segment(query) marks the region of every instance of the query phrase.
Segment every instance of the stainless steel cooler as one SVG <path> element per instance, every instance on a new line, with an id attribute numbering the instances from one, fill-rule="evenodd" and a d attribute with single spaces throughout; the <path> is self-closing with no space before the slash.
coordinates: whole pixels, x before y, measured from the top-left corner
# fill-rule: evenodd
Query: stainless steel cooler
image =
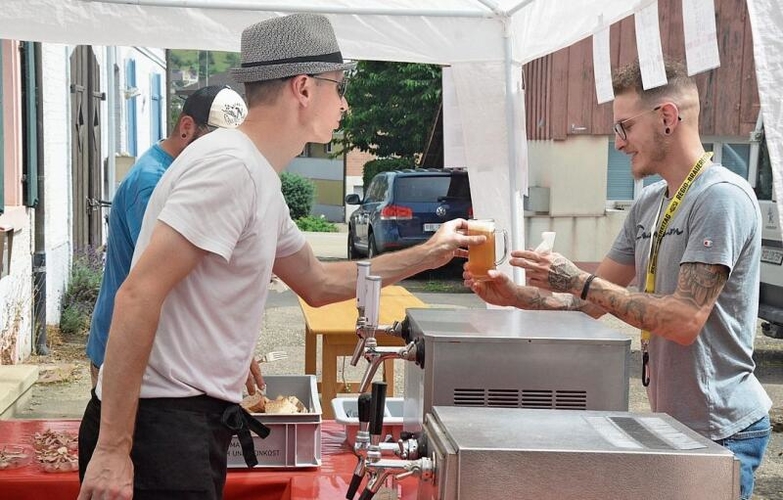
<path id="1" fill-rule="evenodd" d="M 424 345 L 424 368 L 412 362 L 405 364 L 405 388 L 404 429 L 418 432 L 425 414 L 434 406 L 599 410 L 628 410 L 630 339 L 580 312 L 460 309 L 408 309 L 407 313 L 412 337 Z"/>
<path id="2" fill-rule="evenodd" d="M 422 500 L 526 499 L 545 500 L 604 500 L 609 499 L 648 500 L 736 500 L 739 496 L 739 463 L 730 451 L 699 435 L 665 414 L 641 414 L 618 412 L 434 407 L 425 424 L 428 454 L 434 460 L 435 476 L 432 482 L 420 482 L 418 498 Z"/>

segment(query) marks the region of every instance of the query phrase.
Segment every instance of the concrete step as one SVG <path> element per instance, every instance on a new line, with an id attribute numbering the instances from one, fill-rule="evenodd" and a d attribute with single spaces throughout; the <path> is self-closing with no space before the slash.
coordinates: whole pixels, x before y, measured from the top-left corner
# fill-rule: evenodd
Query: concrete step
<path id="1" fill-rule="evenodd" d="M 32 396 L 32 387 L 38 379 L 38 365 L 4 365 L 0 366 L 0 419 L 6 419 L 13 418 L 16 412 L 28 405 Z"/>

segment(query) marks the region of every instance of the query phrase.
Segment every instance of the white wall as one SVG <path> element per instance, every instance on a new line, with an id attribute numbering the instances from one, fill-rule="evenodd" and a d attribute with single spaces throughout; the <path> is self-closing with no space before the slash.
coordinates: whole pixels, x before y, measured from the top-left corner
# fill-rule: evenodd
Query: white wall
<path id="1" fill-rule="evenodd" d="M 540 233 L 544 231 L 557 231 L 555 250 L 572 260 L 595 262 L 602 260 L 622 226 L 626 212 L 605 209 L 607 181 L 608 144 L 605 136 L 572 136 L 566 141 L 528 141 L 529 167 L 529 185 L 550 188 L 550 209 L 548 215 L 525 213 L 525 228 L 528 247 L 535 247 L 540 241 Z"/>
<path id="2" fill-rule="evenodd" d="M 128 88 L 125 71 L 127 59 L 132 59 L 136 60 L 136 86 L 140 92 L 138 96 L 130 98 L 136 101 L 137 151 L 139 155 L 148 149 L 152 144 L 150 135 L 151 131 L 151 77 L 153 73 L 160 74 L 162 87 L 161 91 L 163 120 L 162 124 L 164 137 L 166 135 L 165 122 L 165 114 L 167 98 L 166 89 L 165 68 L 158 63 L 165 60 L 165 49 L 122 47 L 117 47 L 116 63 L 119 68 L 120 77 L 118 83 L 120 90 L 120 98 L 119 107 L 122 111 L 120 123 L 122 150 L 117 152 L 127 152 L 128 148 L 127 139 L 127 121 L 125 115 L 125 104 L 126 100 L 122 91 Z M 105 90 L 106 78 L 102 65 L 102 86 Z M 96 54 L 105 54 L 103 48 L 96 47 Z"/>
<path id="3" fill-rule="evenodd" d="M 32 211 L 22 207 L 12 207 L 7 214 L 14 219 L 14 227 L 21 228 L 14 232 L 10 270 L 10 274 L 0 280 L 0 364 L 15 364 L 30 355 L 32 342 L 32 328 L 31 324 L 32 312 L 32 282 L 30 270 L 32 266 L 31 253 L 31 234 L 34 226 L 33 222 Z"/>
<path id="4" fill-rule="evenodd" d="M 43 44 L 42 48 L 44 77 L 43 83 L 44 143 L 45 177 L 46 279 L 46 315 L 48 324 L 58 324 L 60 317 L 60 300 L 68 279 L 72 249 L 72 213 L 71 162 L 70 91 L 70 59 L 75 47 L 56 44 Z"/>

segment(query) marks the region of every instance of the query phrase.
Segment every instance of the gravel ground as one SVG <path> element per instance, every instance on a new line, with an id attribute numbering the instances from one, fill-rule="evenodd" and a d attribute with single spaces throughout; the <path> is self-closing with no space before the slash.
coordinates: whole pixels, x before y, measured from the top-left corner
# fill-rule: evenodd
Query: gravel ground
<path id="1" fill-rule="evenodd" d="M 17 417 L 22 418 L 79 418 L 89 396 L 89 374 L 83 353 L 85 338 L 78 336 L 59 339 L 49 356 L 32 358 L 30 362 L 40 364 L 45 376 L 54 382 L 36 384 L 33 388 L 32 403 Z M 757 474 L 756 500 L 783 500 L 783 340 L 770 339 L 758 333 L 757 341 L 758 374 L 774 403 L 772 415 L 775 428 L 763 463 Z M 265 374 L 303 374 L 304 358 L 304 322 L 298 305 L 290 292 L 271 294 L 266 313 L 264 331 L 256 349 L 259 354 L 274 350 L 286 350 L 289 359 L 263 365 Z M 443 276 L 425 275 L 416 280 L 409 280 L 402 284 L 428 304 L 461 307 L 480 307 L 480 301 L 470 293 L 441 293 L 445 292 L 462 292 L 458 283 L 442 280 Z M 647 400 L 638 378 L 638 355 L 634 355 L 630 384 L 630 410 L 637 412 L 649 411 Z M 638 333 L 613 317 L 603 320 L 616 330 L 625 332 L 633 338 L 632 350 L 638 354 Z M 359 380 L 364 369 L 351 367 L 346 360 L 340 371 L 347 380 Z M 402 395 L 403 362 L 397 361 L 395 392 Z"/>

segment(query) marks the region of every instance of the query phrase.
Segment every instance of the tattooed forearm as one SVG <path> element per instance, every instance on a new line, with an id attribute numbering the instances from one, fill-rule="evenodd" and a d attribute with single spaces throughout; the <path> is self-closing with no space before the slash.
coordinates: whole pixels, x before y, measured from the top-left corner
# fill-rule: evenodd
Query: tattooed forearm
<path id="1" fill-rule="evenodd" d="M 593 282 L 589 298 L 591 302 L 630 324 L 684 345 L 691 343 L 698 335 L 707 319 L 728 277 L 728 271 L 724 266 L 695 263 L 686 263 L 680 266 L 677 291 L 668 295 L 644 293 L 635 293 L 602 280 Z"/>
<path id="2" fill-rule="evenodd" d="M 580 310 L 584 302 L 570 294 L 564 294 L 558 293 L 554 294 L 534 288 L 533 292 L 523 297 L 519 297 L 519 301 L 526 305 L 525 309 L 547 310 L 569 310 L 573 311 Z"/>
<path id="3" fill-rule="evenodd" d="M 579 276 L 582 271 L 572 263 L 563 257 L 558 257 L 552 264 L 548 274 L 548 281 L 549 285 L 553 291 L 562 292 L 568 292 L 573 289 Z"/>

